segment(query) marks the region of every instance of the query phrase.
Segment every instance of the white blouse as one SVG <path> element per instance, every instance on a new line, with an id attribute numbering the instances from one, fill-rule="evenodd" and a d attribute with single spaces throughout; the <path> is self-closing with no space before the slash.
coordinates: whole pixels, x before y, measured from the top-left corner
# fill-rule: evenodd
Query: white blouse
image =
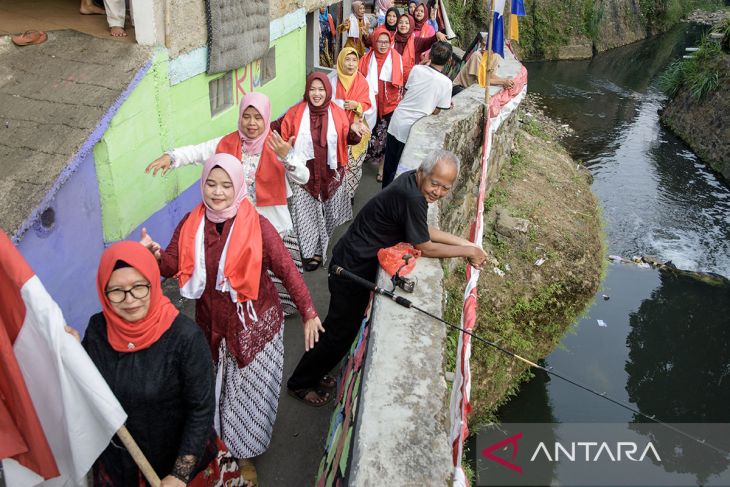
<path id="1" fill-rule="evenodd" d="M 287 205 L 266 206 L 262 207 L 256 206 L 255 179 L 256 170 L 260 160 L 260 154 L 252 156 L 244 154 L 242 163 L 247 187 L 248 197 L 256 208 L 259 214 L 267 218 L 282 236 L 293 229 L 293 223 Z M 191 164 L 201 164 L 216 153 L 216 149 L 223 136 L 202 143 L 173 149 L 167 152 L 172 160 L 171 168 L 176 168 Z M 286 170 L 287 177 L 285 181 L 287 199 L 292 195 L 290 183 L 302 185 L 307 183 L 310 175 L 305 161 L 291 151 L 286 160 L 283 164 Z"/>

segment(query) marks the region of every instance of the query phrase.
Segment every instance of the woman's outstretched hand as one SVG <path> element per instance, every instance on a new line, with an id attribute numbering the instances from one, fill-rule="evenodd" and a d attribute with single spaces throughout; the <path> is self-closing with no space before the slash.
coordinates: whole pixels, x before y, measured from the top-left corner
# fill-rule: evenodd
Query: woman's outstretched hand
<path id="1" fill-rule="evenodd" d="M 168 154 L 164 154 L 158 158 L 147 166 L 145 173 L 152 171 L 153 176 L 157 175 L 157 171 L 161 171 L 161 175 L 163 176 L 171 169 L 172 159 Z"/>
<path id="2" fill-rule="evenodd" d="M 141 237 L 139 243 L 148 249 L 155 257 L 159 261 L 161 258 L 161 246 L 151 238 L 151 236 L 147 233 L 146 228 L 142 228 L 141 233 Z"/>
<path id="3" fill-rule="evenodd" d="M 367 126 L 360 122 L 355 122 L 350 126 L 350 130 L 356 134 L 361 137 L 365 135 L 365 134 L 369 132 Z"/>
<path id="4" fill-rule="evenodd" d="M 295 140 L 294 136 L 290 137 L 288 141 L 284 140 L 277 131 L 273 130 L 272 129 L 271 134 L 267 142 L 270 149 L 274 151 L 280 160 L 284 160 L 289 152 L 292 148 Z"/>
<path id="5" fill-rule="evenodd" d="M 310 349 L 314 348 L 315 343 L 319 341 L 319 333 L 324 333 L 325 331 L 318 316 L 308 320 L 303 325 L 304 329 L 304 333 L 305 351 L 309 351 Z"/>

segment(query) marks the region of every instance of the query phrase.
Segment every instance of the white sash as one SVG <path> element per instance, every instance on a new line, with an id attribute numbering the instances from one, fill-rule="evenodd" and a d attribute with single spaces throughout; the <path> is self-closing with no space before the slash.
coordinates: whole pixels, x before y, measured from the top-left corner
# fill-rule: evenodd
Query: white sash
<path id="1" fill-rule="evenodd" d="M 314 158 L 314 147 L 310 128 L 309 111 L 309 107 L 307 104 L 304 109 L 295 141 L 294 148 L 295 152 L 306 161 L 308 161 Z M 338 137 L 337 132 L 331 111 L 331 109 L 328 109 L 327 140 L 327 151 L 328 167 L 334 171 L 337 167 L 337 157 Z"/>
<path id="2" fill-rule="evenodd" d="M 344 100 L 336 97 L 337 93 L 338 79 L 337 71 L 333 71 L 328 74 L 332 89 L 332 99 L 331 101 L 335 103 L 339 107 L 344 109 Z"/>
<path id="3" fill-rule="evenodd" d="M 376 57 L 374 52 L 372 53 L 368 67 L 368 73 L 366 78 L 370 87 L 374 94 L 378 93 L 379 85 L 378 80 L 381 80 L 385 82 L 392 82 L 393 65 L 392 56 L 392 52 L 390 50 L 378 76 L 377 62 Z"/>
<path id="4" fill-rule="evenodd" d="M 367 123 L 368 127 L 373 128 L 377 117 L 377 112 L 376 97 L 368 82 L 369 90 L 369 98 L 371 105 L 369 109 L 363 113 L 363 117 Z M 344 109 L 344 100 L 336 97 L 338 82 L 338 77 L 336 72 L 332 72 L 328 74 L 332 87 L 333 96 L 332 101 L 340 107 Z"/>
<path id="5" fill-rule="evenodd" d="M 359 39 L 360 35 L 359 22 L 357 18 L 354 13 L 351 13 L 349 17 L 349 24 L 348 37 L 355 38 Z"/>

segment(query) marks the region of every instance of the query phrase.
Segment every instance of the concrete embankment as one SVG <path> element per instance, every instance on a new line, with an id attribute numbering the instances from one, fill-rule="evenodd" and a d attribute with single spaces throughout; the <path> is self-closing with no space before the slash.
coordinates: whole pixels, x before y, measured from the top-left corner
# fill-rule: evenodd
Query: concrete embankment
<path id="1" fill-rule="evenodd" d="M 489 158 L 484 246 L 495 258 L 479 279 L 478 332 L 490 337 L 507 336 L 509 346 L 537 361 L 551 351 L 597 290 L 605 258 L 598 209 L 586 174 L 548 134 L 546 127 L 518 109 L 527 91 L 522 91 L 491 116 L 495 126 Z M 357 415 L 350 460 L 349 485 L 370 485 L 385 477 L 395 485 L 441 485 L 449 480 L 453 471 L 449 435 L 449 378 L 453 369 L 452 337 L 443 324 L 377 296 L 374 302 Z M 415 168 L 427 152 L 442 147 L 458 153 L 463 166 L 451 195 L 429 209 L 430 224 L 466 237 L 476 211 L 485 116 L 484 91 L 475 85 L 454 98 L 454 109 L 421 120 L 412 128 L 398 171 Z M 418 280 L 415 293 L 406 297 L 430 312 L 458 323 L 465 284 L 462 261 L 421 258 L 411 276 Z M 472 395 L 477 414 L 469 421 L 474 425 L 513 391 L 526 373 L 510 360 L 494 359 L 495 353 L 475 345 L 472 351 Z M 519 76 L 523 67 L 511 57 L 500 68 L 500 76 Z M 381 272 L 378 284 L 389 289 L 389 278 Z"/>
<path id="2" fill-rule="evenodd" d="M 587 170 L 571 158 L 555 138 L 565 129 L 541 114 L 529 97 L 517 111 L 499 178 L 493 185 L 485 205 L 485 233 L 483 245 L 494 257 L 494 262 L 480 275 L 476 333 L 534 361 L 541 359 L 552 351 L 583 310 L 589 306 L 599 286 L 606 261 L 599 207 L 590 187 L 591 177 Z M 517 391 L 520 382 L 531 375 L 524 363 L 476 344 L 472 352 L 472 424 L 494 419 L 493 412 Z M 449 267 L 444 283 L 446 294 L 445 317 L 458 321 L 461 311 L 460 300 L 463 288 L 464 264 Z M 447 346 L 455 349 L 456 335 L 450 334 Z"/>

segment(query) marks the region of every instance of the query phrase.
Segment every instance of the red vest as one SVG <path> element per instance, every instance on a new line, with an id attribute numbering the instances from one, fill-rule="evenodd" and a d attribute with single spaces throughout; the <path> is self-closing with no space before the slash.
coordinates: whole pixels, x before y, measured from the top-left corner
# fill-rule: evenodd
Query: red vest
<path id="1" fill-rule="evenodd" d="M 256 193 L 256 207 L 287 205 L 286 190 L 286 176 L 284 167 L 275 154 L 265 142 L 255 176 L 256 183 L 255 187 Z M 242 144 L 241 137 L 238 131 L 234 131 L 221 139 L 216 149 L 216 153 L 228 153 L 242 160 Z"/>
<path id="2" fill-rule="evenodd" d="M 347 143 L 350 126 L 349 120 L 345 111 L 334 103 L 330 103 L 330 109 L 337 133 L 338 139 L 337 156 L 338 166 L 343 167 L 348 163 L 348 154 Z M 299 128 L 307 102 L 303 101 L 288 110 L 282 121 L 281 128 L 281 137 L 286 140 L 293 136 L 297 137 Z"/>
<path id="3" fill-rule="evenodd" d="M 410 36 L 403 51 L 402 56 L 403 75 L 404 85 L 406 84 L 410 72 L 416 63 L 416 55 L 415 42 L 413 36 Z"/>

